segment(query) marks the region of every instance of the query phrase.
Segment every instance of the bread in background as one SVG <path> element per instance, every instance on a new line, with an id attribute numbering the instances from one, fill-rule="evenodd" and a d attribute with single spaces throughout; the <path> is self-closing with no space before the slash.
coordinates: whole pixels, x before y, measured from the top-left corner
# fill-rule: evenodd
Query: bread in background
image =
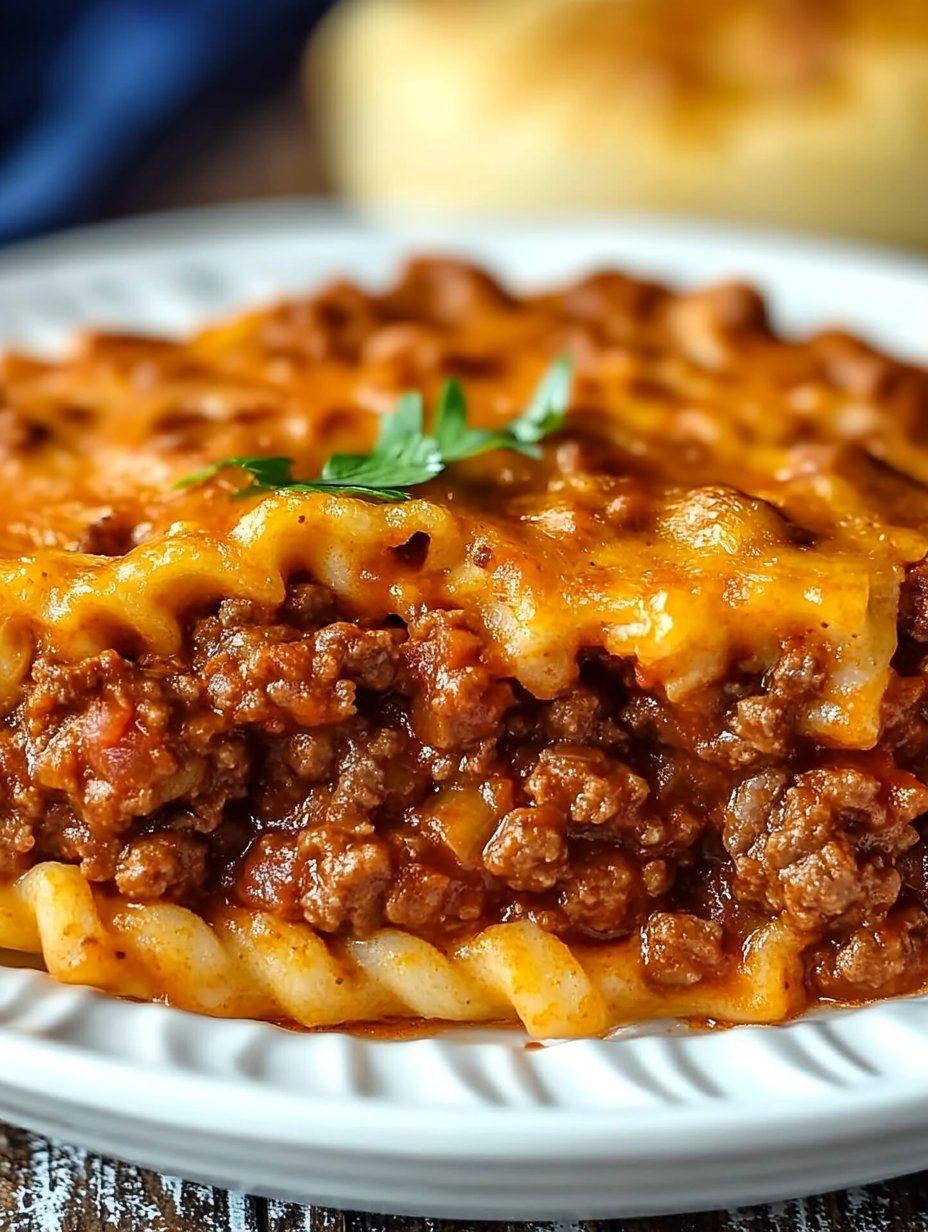
<path id="1" fill-rule="evenodd" d="M 837 232 L 907 243 L 928 243 L 928 0 L 343 0 L 329 15 L 312 47 L 307 71 L 323 147 L 335 184 L 348 198 L 368 206 L 502 210 L 664 209 Z"/>

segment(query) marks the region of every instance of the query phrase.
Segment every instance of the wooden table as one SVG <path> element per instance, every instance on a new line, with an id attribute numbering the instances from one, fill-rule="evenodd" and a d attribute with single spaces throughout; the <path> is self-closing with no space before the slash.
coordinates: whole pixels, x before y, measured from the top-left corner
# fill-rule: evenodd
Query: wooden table
<path id="1" fill-rule="evenodd" d="M 0 1229 L 4 1232 L 465 1232 L 472 1224 L 423 1219 L 379 1216 L 303 1207 L 220 1191 L 139 1169 L 0 1125 Z M 900 1181 L 768 1207 L 656 1219 L 546 1224 L 497 1223 L 478 1226 L 502 1232 L 691 1232 L 928 1232 L 928 1172 Z"/>
<path id="2" fill-rule="evenodd" d="M 0 1124 L 0 1232 L 207 1232 L 461 1232 L 472 1225 L 431 1220 L 392 1218 L 293 1206 L 210 1189 L 98 1157 Z M 152 158 L 148 172 L 141 170 L 111 212 L 121 214 L 243 199 L 322 192 L 326 184 L 315 155 L 298 84 L 292 80 L 273 97 L 201 145 L 188 145 L 178 163 Z M 903 1181 L 766 1208 L 653 1220 L 546 1225 L 495 1224 L 486 1228 L 569 1232 L 581 1229 L 629 1232 L 928 1232 L 928 1177 L 927 1173 Z"/>

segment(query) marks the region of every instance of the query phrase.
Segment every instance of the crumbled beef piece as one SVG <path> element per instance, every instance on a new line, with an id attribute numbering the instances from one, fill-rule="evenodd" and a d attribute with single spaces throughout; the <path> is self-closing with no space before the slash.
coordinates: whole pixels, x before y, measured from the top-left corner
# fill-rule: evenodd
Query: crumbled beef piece
<path id="1" fill-rule="evenodd" d="M 374 931 L 382 922 L 384 898 L 392 876 L 392 863 L 387 845 L 368 828 L 368 833 L 353 833 L 336 825 L 322 825 L 301 833 L 298 849 L 302 867 L 300 904 L 306 921 L 319 930 L 330 933 L 345 929 L 362 936 Z"/>
<path id="2" fill-rule="evenodd" d="M 650 859 L 643 864 L 641 870 L 643 883 L 647 894 L 650 898 L 657 898 L 669 892 L 675 880 L 677 865 L 665 859 Z"/>
<path id="3" fill-rule="evenodd" d="M 477 743 L 461 754 L 457 763 L 457 775 L 459 779 L 470 779 L 485 783 L 491 776 L 498 763 L 496 739 L 487 739 Z"/>
<path id="4" fill-rule="evenodd" d="M 187 900 L 202 887 L 206 870 L 206 847 L 202 839 L 182 833 L 163 832 L 139 837 L 132 840 L 121 851 L 115 868 L 115 882 L 120 893 L 132 900 L 171 899 L 177 901 Z"/>
<path id="5" fill-rule="evenodd" d="M 96 828 L 120 831 L 135 817 L 147 815 L 171 800 L 194 796 L 207 784 L 208 764 L 205 757 L 191 749 L 182 763 L 173 746 L 174 711 L 167 686 L 155 676 L 143 676 L 113 651 L 109 651 L 76 665 L 41 662 L 34 668 L 34 682 L 24 707 L 35 781 L 40 787 L 65 793 L 76 810 Z"/>
<path id="6" fill-rule="evenodd" d="M 27 692 L 23 714 L 25 729 L 35 739 L 42 734 L 55 712 L 75 706 L 88 696 L 96 693 L 115 680 L 121 683 L 129 674 L 129 665 L 114 651 L 106 651 L 71 664 L 39 656 L 33 666 L 31 686 Z"/>
<path id="7" fill-rule="evenodd" d="M 762 893 L 763 881 L 763 869 L 761 865 L 770 820 L 774 815 L 789 780 L 786 770 L 770 768 L 743 781 L 737 786 L 728 803 L 723 834 L 725 846 L 733 858 L 744 886 L 757 893 Z"/>
<path id="8" fill-rule="evenodd" d="M 289 726 L 316 727 L 338 722 L 354 714 L 357 686 L 381 692 L 391 687 L 402 631 L 390 629 L 366 630 L 342 621 L 303 636 L 290 625 L 226 625 L 217 616 L 201 620 L 194 632 L 194 669 L 203 679 L 210 705 L 236 723 L 260 724 L 270 731 L 282 732 Z"/>
<path id="9" fill-rule="evenodd" d="M 841 944 L 829 946 L 818 955 L 812 972 L 815 983 L 821 994 L 839 999 L 850 999 L 912 990 L 924 984 L 926 963 L 928 959 L 928 916 L 922 909 L 910 906 L 894 910 L 882 923 L 865 925 L 855 929 Z"/>
<path id="10" fill-rule="evenodd" d="M 908 569 L 900 594 L 899 625 L 900 635 L 919 643 L 928 642 L 928 562 L 922 561 Z"/>
<path id="11" fill-rule="evenodd" d="M 384 910 L 386 921 L 398 927 L 431 932 L 476 920 L 480 917 L 483 907 L 483 887 L 453 878 L 423 863 L 414 861 L 402 864 L 392 883 L 386 901 Z"/>
<path id="12" fill-rule="evenodd" d="M 562 299 L 562 309 L 570 319 L 584 323 L 593 339 L 609 344 L 629 343 L 648 327 L 669 298 L 667 291 L 656 283 L 649 283 L 634 279 L 614 271 L 604 271 L 592 274 L 580 280 L 567 289 Z"/>
<path id="13" fill-rule="evenodd" d="M 667 805 L 660 811 L 651 812 L 638 816 L 630 826 L 622 827 L 623 836 L 627 839 L 633 839 L 641 853 L 650 856 L 678 856 L 693 846 L 706 829 L 707 819 L 685 805 Z"/>
<path id="14" fill-rule="evenodd" d="M 204 632 L 210 632 L 213 624 L 224 630 L 231 630 L 244 625 L 252 625 L 265 626 L 273 623 L 274 609 L 260 603 L 255 599 L 244 597 L 231 597 L 222 600 L 219 604 L 216 614 L 211 623 L 195 624 L 193 632 L 194 642 L 202 639 Z"/>
<path id="15" fill-rule="evenodd" d="M 822 655 L 803 643 L 787 643 L 776 663 L 763 677 L 763 693 L 742 698 L 735 703 L 727 725 L 732 736 L 725 732 L 715 743 L 716 750 L 724 755 L 730 765 L 748 764 L 759 756 L 785 757 L 796 738 L 795 728 L 797 715 L 820 690 L 826 677 Z"/>
<path id="16" fill-rule="evenodd" d="M 614 820 L 629 821 L 635 817 L 649 792 L 648 783 L 625 764 L 597 749 L 564 744 L 543 749 L 525 785 L 526 793 L 537 805 L 548 805 L 559 810 L 577 824 L 601 825 Z"/>
<path id="17" fill-rule="evenodd" d="M 550 740 L 576 744 L 609 746 L 625 743 L 625 736 L 618 724 L 608 716 L 606 704 L 602 696 L 594 689 L 581 684 L 562 697 L 551 702 L 544 716 L 546 734 Z"/>
<path id="18" fill-rule="evenodd" d="M 735 892 L 740 898 L 789 915 L 801 929 L 817 930 L 840 918 L 848 922 L 879 917 L 897 898 L 902 881 L 891 860 L 919 839 L 910 822 L 928 807 L 928 790 L 912 776 L 899 772 L 892 786 L 885 788 L 878 778 L 852 767 L 819 768 L 799 775 L 787 786 L 785 773 L 768 770 L 742 783 L 732 795 L 725 822 L 724 841 L 736 865 Z"/>
<path id="19" fill-rule="evenodd" d="M 504 817 L 483 850 L 483 862 L 488 872 L 502 879 L 514 890 L 539 892 L 549 889 L 567 872 L 568 856 L 564 816 L 558 810 L 543 805 L 532 808 L 515 808 Z"/>
<path id="20" fill-rule="evenodd" d="M 239 863 L 235 880 L 235 898 L 244 906 L 276 913 L 286 918 L 300 919 L 303 915 L 299 900 L 300 886 L 299 834 L 286 833 L 264 833 L 254 840 Z"/>
<path id="21" fill-rule="evenodd" d="M 338 775 L 331 798 L 330 815 L 335 820 L 361 819 L 384 803 L 387 793 L 387 767 L 398 759 L 404 745 L 404 739 L 400 733 L 388 728 L 382 729 L 371 737 L 361 728 L 356 730 L 340 753 L 338 764 Z"/>
<path id="22" fill-rule="evenodd" d="M 277 619 L 302 631 L 318 629 L 331 622 L 335 615 L 334 596 L 329 588 L 313 582 L 294 582 L 289 585 L 284 604 L 277 615 Z"/>
<path id="23" fill-rule="evenodd" d="M 336 753 L 333 733 L 329 730 L 299 732 L 287 738 L 284 745 L 286 762 L 295 774 L 302 780 L 315 783 L 324 781 L 329 775 L 333 766 Z"/>
<path id="24" fill-rule="evenodd" d="M 486 664 L 483 640 L 469 628 L 463 612 L 433 611 L 409 623 L 409 641 L 401 648 L 407 676 L 407 690 L 414 695 L 413 722 L 422 741 L 441 750 L 462 750 L 475 743 L 496 738 L 502 716 L 515 700 L 509 683 L 499 680 Z"/>
<path id="25" fill-rule="evenodd" d="M 34 832 L 45 812 L 42 793 L 32 781 L 25 746 L 25 740 L 21 732 L 3 731 L 0 735 L 0 873 L 6 876 L 19 871 L 35 844 Z"/>
<path id="26" fill-rule="evenodd" d="M 658 987 L 675 988 L 691 987 L 706 978 L 718 976 L 727 964 L 723 946 L 724 932 L 721 923 L 685 913 L 655 912 L 649 917 L 642 931 L 642 955 L 646 978 Z"/>
<path id="27" fill-rule="evenodd" d="M 391 887 L 385 906 L 385 916 L 389 922 L 399 927 L 418 929 L 428 926 L 433 926 L 443 917 L 445 905 L 452 879 L 446 875 L 421 863 L 410 862 L 402 865 Z"/>
<path id="28" fill-rule="evenodd" d="M 88 823 L 77 816 L 65 801 L 52 800 L 37 832 L 34 854 L 39 860 L 50 859 L 79 864 L 81 872 L 91 881 L 103 882 L 113 879 L 122 841 L 118 836 L 96 834 Z"/>
<path id="29" fill-rule="evenodd" d="M 131 663 L 111 650 L 74 664 L 37 659 L 21 710 L 27 756 L 31 764 L 32 790 L 45 800 L 44 816 L 36 822 L 37 855 L 80 861 L 85 874 L 97 881 L 110 878 L 120 843 L 115 840 L 137 819 L 150 817 L 167 803 L 176 802 L 189 811 L 191 828 L 209 832 L 220 822 L 227 801 L 244 795 L 252 769 L 249 751 L 241 733 L 229 730 L 202 702 L 202 686 L 195 678 L 177 673 L 177 665 L 148 656 Z M 22 817 L 25 800 L 16 807 Z M 15 774 L 7 780 L 15 790 Z"/>
<path id="30" fill-rule="evenodd" d="M 602 937 L 619 937 L 627 934 L 644 920 L 647 900 L 640 871 L 630 858 L 617 849 L 607 849 L 573 857 L 569 872 L 559 885 L 559 903 L 571 924 L 580 930 Z"/>
<path id="31" fill-rule="evenodd" d="M 868 915 L 886 908 L 896 900 L 902 882 L 895 869 L 885 867 L 882 862 L 873 861 L 860 865 L 846 842 L 835 840 L 799 858 L 780 872 L 783 905 L 801 927 L 811 929 L 820 928 L 825 922 L 842 917 L 853 907 Z"/>
<path id="32" fill-rule="evenodd" d="M 379 693 L 385 692 L 395 684 L 397 672 L 398 647 L 405 637 L 404 631 L 394 629 L 363 629 L 346 622 L 335 622 L 320 630 L 314 639 L 316 655 L 326 661 L 330 675 L 336 671 L 343 673 L 361 688 Z"/>
<path id="33" fill-rule="evenodd" d="M 907 759 L 923 756 L 928 749 L 928 717 L 926 713 L 928 676 L 903 676 L 892 670 L 887 688 L 881 704 L 881 723 L 880 746 Z"/>

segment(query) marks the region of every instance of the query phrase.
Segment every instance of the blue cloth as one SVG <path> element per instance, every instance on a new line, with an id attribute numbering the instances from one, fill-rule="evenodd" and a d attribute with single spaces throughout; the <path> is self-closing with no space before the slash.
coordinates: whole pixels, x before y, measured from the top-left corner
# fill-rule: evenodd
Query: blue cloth
<path id="1" fill-rule="evenodd" d="M 94 216 L 100 209 L 117 172 L 130 174 L 134 160 L 144 159 L 146 144 L 152 135 L 185 123 L 188 113 L 211 90 L 222 107 L 235 108 L 267 86 L 294 63 L 312 23 L 326 5 L 325 0 L 0 0 L 0 243 Z"/>

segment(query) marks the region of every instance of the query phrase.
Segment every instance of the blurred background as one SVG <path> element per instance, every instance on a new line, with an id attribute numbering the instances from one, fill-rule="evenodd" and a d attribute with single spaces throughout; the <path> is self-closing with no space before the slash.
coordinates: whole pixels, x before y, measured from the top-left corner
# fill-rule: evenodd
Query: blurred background
<path id="1" fill-rule="evenodd" d="M 928 0 L 335 0 L 0 0 L 0 244 L 81 223 L 182 206 L 300 194 L 321 194 L 369 209 L 467 212 L 667 211 L 864 237 L 907 247 L 928 245 Z"/>

